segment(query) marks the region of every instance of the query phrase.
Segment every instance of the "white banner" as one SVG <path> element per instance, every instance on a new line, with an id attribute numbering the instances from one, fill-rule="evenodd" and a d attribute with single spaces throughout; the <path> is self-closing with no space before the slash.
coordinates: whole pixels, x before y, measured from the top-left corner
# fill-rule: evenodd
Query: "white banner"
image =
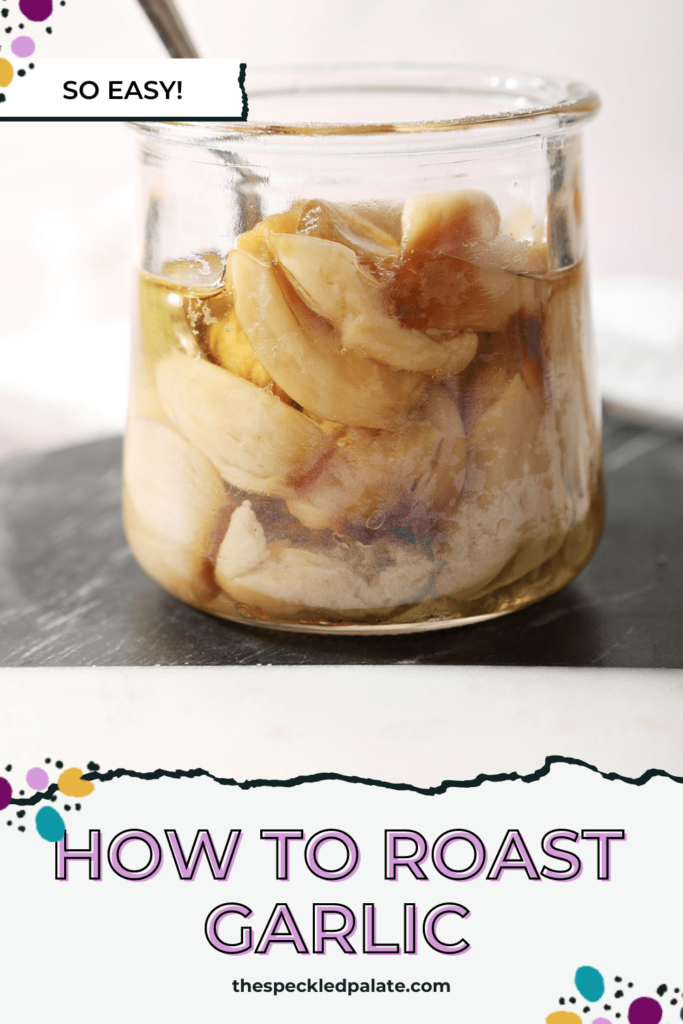
<path id="1" fill-rule="evenodd" d="M 106 59 L 40 58 L 19 69 L 4 90 L 4 101 L 0 109 L 0 120 L 183 120 L 242 121 L 247 119 L 246 65 L 234 59 Z M 5 71 L 6 77 L 12 73 L 12 62 L 5 61 Z"/>
<path id="2" fill-rule="evenodd" d="M 683 896 L 683 763 L 680 740 L 682 673 L 394 665 L 390 666 L 245 666 L 129 668 L 4 668 L 0 674 L 0 964 L 6 981 L 2 1007 L 7 1020 L 70 1022 L 87 1006 L 102 1021 L 225 1019 L 326 1021 L 440 1018 L 466 1024 L 677 1024 L 683 1006 L 676 910 Z"/>
<path id="3" fill-rule="evenodd" d="M 0 932 L 0 960 L 8 986 L 2 1003 L 11 1018 L 71 1022 L 78 1008 L 89 1006 L 99 1021 L 219 1019 L 332 1021 L 390 1019 L 405 1022 L 434 1017 L 471 1024 L 627 1024 L 675 1024 L 682 1006 L 677 908 L 683 895 L 679 862 L 683 836 L 683 787 L 664 775 L 637 780 L 610 780 L 593 769 L 556 759 L 529 777 L 451 783 L 431 791 L 350 780 L 237 783 L 191 772 L 151 773 L 145 778 L 90 765 L 85 784 L 66 762 L 42 765 L 51 783 L 28 805 L 31 788 L 47 780 L 17 764 L 12 766 L 13 802 L 3 811 L 14 824 L 0 835 L 0 868 L 3 926 Z M 49 831 L 59 814 L 67 835 L 57 842 Z M 31 1018 L 19 1012 L 30 998 Z"/>

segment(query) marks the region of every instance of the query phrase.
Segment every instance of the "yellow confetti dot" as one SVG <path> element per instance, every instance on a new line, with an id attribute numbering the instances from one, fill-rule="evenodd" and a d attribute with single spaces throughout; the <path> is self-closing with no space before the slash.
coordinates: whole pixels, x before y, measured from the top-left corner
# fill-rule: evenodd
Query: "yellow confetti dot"
<path id="1" fill-rule="evenodd" d="M 573 1012 L 561 1010 L 551 1013 L 546 1019 L 546 1024 L 581 1024 L 581 1017 Z"/>
<path id="2" fill-rule="evenodd" d="M 5 87 L 10 84 L 14 76 L 14 71 L 13 66 L 9 61 L 4 58 L 0 58 L 0 87 Z"/>
<path id="3" fill-rule="evenodd" d="M 60 775 L 58 779 L 58 787 L 61 793 L 74 798 L 87 796 L 94 791 L 94 784 L 82 778 L 82 770 L 79 768 L 70 768 L 64 770 Z"/>

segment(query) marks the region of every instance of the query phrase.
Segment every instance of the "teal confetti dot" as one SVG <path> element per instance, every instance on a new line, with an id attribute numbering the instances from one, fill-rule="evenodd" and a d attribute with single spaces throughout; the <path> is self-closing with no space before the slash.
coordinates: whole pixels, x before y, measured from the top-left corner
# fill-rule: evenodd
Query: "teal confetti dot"
<path id="1" fill-rule="evenodd" d="M 583 966 L 576 971 L 575 980 L 576 987 L 581 995 L 587 1000 L 593 1002 L 598 1001 L 603 996 L 605 989 L 604 979 L 600 972 L 595 968 L 588 966 Z"/>
<path id="2" fill-rule="evenodd" d="M 36 815 L 36 827 L 40 836 L 47 841 L 53 843 L 59 842 L 63 838 L 65 830 L 65 824 L 60 814 L 53 807 L 45 806 L 38 811 Z"/>

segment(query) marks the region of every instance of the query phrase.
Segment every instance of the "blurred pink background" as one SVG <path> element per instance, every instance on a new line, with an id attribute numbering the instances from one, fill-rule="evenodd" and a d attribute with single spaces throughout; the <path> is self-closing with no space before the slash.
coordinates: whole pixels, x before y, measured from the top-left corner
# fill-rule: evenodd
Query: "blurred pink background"
<path id="1" fill-rule="evenodd" d="M 683 419 L 683 77 L 680 55 L 683 38 L 683 4 L 678 0 L 516 0 L 480 0 L 470 4 L 440 0 L 270 0 L 239 4 L 216 0 L 176 0 L 203 57 L 231 56 L 253 64 L 385 61 L 445 61 L 504 66 L 565 75 L 588 82 L 602 95 L 603 111 L 586 132 L 586 180 L 594 306 L 604 395 L 633 409 Z M 0 294 L 0 458 L 122 431 L 126 404 L 131 271 L 129 259 L 135 189 L 134 135 L 125 125 L 100 123 L 2 123 L 0 155 L 3 261 Z M 64 8 L 55 7 L 52 35 L 38 35 L 38 56 L 142 57 L 166 54 L 136 0 L 108 0 L 106 5 L 69 0 Z"/>

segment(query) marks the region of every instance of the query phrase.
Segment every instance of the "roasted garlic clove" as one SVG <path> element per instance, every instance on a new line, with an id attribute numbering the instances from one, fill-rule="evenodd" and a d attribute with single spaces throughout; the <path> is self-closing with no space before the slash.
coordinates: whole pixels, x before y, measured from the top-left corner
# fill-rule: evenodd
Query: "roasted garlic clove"
<path id="1" fill-rule="evenodd" d="M 548 305 L 542 338 L 544 361 L 548 371 L 552 400 L 556 413 L 558 431 L 562 439 L 561 445 L 563 474 L 569 491 L 574 496 L 575 518 L 578 522 L 586 516 L 597 488 L 600 469 L 600 408 L 590 400 L 591 393 L 596 394 L 589 375 L 595 370 L 580 340 L 587 337 L 590 329 L 587 315 L 588 305 L 587 288 L 582 269 L 568 271 L 563 287 L 557 287 Z"/>
<path id="2" fill-rule="evenodd" d="M 304 479 L 332 454 L 334 443 L 315 423 L 268 392 L 208 362 L 191 360 L 179 354 L 172 354 L 160 362 L 157 372 L 159 395 L 167 415 L 185 437 L 204 453 L 225 480 L 237 487 L 282 497 L 290 494 L 294 483 Z"/>
<path id="3" fill-rule="evenodd" d="M 430 373 L 458 373 L 465 369 L 476 353 L 478 340 L 472 331 L 441 341 L 436 341 L 419 331 L 404 327 L 385 312 L 381 286 L 358 266 L 353 249 L 336 242 L 310 236 L 271 234 L 268 239 L 272 252 L 300 297 L 312 310 L 329 321 L 339 333 L 342 346 L 395 368 Z"/>
<path id="4" fill-rule="evenodd" d="M 435 574 L 434 561 L 422 550 L 412 545 L 391 543 L 384 545 L 378 554 L 382 559 L 384 566 L 381 571 L 368 582 L 365 599 L 367 607 L 384 607 L 395 608 L 415 602 L 427 596 L 431 591 Z"/>
<path id="5" fill-rule="evenodd" d="M 383 233 L 389 236 L 400 246 L 401 232 L 401 221 L 403 209 L 403 202 L 394 202 L 390 200 L 374 200 L 372 201 L 365 201 L 355 205 L 351 209 L 359 214 L 366 220 L 370 222 Z"/>
<path id="6" fill-rule="evenodd" d="M 409 423 L 394 431 L 377 431 L 360 428 L 349 430 L 341 440 L 335 453 L 309 485 L 298 489 L 297 493 L 287 499 L 288 510 L 306 526 L 313 529 L 331 529 L 342 533 L 349 524 L 372 529 L 403 520 L 412 507 L 412 491 L 432 466 L 441 442 L 441 435 L 433 425 L 426 423 Z"/>
<path id="7" fill-rule="evenodd" d="M 505 271 L 480 266 L 461 258 L 437 252 L 424 252 L 416 251 L 400 261 L 387 290 L 388 297 L 397 316 L 404 325 L 426 332 L 433 330 L 447 331 L 454 335 L 464 331 L 497 331 L 503 328 L 515 313 L 533 298 L 533 281 Z"/>
<path id="8" fill-rule="evenodd" d="M 351 428 L 339 440 L 336 452 L 312 481 L 287 500 L 288 510 L 306 526 L 312 529 L 330 529 L 343 534 L 351 525 L 371 530 L 408 524 L 420 535 L 430 532 L 436 522 L 456 505 L 465 476 L 467 449 L 463 426 L 456 403 L 439 387 L 423 409 L 420 420 L 410 420 L 394 431 L 377 431 Z"/>
<path id="9" fill-rule="evenodd" d="M 386 427 L 402 419 L 418 398 L 424 383 L 416 375 L 392 369 L 349 351 L 343 352 L 331 329 L 322 321 L 301 325 L 284 295 L 274 271 L 242 252 L 233 249 L 229 256 L 237 317 L 258 359 L 282 389 L 303 408 L 324 419 L 355 426 Z"/>
<path id="10" fill-rule="evenodd" d="M 543 216 L 536 216 L 529 205 L 522 205 L 518 209 L 502 228 L 499 237 L 501 248 L 508 261 L 508 268 L 533 275 L 542 275 L 548 273 L 549 265 L 547 229 L 547 214 Z"/>
<path id="11" fill-rule="evenodd" d="M 303 206 L 296 231 L 301 235 L 318 237 L 340 243 L 352 249 L 356 256 L 363 262 L 376 263 L 378 259 L 384 259 L 399 252 L 399 244 L 395 237 L 355 208 L 313 199 Z"/>
<path id="12" fill-rule="evenodd" d="M 533 452 L 533 446 L 539 427 L 538 407 L 523 380 L 518 372 L 502 393 L 475 422 L 469 437 L 469 449 L 471 464 L 468 487 L 475 489 L 485 497 L 504 487 L 508 481 L 522 477 Z"/>
<path id="13" fill-rule="evenodd" d="M 444 252 L 484 268 L 503 271 L 518 275 L 542 276 L 548 272 L 548 249 L 545 220 L 535 221 L 529 207 L 520 207 L 516 214 L 493 236 L 486 234 L 479 235 L 474 231 L 469 238 L 465 232 L 458 241 L 453 237 L 443 248 L 435 247 L 434 251 Z M 533 294 L 532 282 L 526 282 L 524 300 L 527 305 Z"/>
<path id="14" fill-rule="evenodd" d="M 278 263 L 282 267 L 301 298 L 313 311 L 324 317 L 340 329 L 347 319 L 370 314 L 380 305 L 380 288 L 370 275 L 358 268 L 353 250 L 347 246 L 322 238 L 304 235 L 271 234 L 268 239 L 269 246 Z"/>
<path id="15" fill-rule="evenodd" d="M 441 253 L 448 253 L 475 240 L 491 241 L 497 236 L 500 226 L 500 214 L 492 198 L 484 192 L 464 189 L 450 192 L 432 193 L 412 196 L 407 199 L 403 208 L 401 250 L 404 255 L 419 251 L 437 251 Z"/>
<path id="16" fill-rule="evenodd" d="M 333 556 L 326 550 L 273 545 L 268 549 L 268 557 L 248 571 L 230 577 L 222 570 L 219 577 L 223 591 L 237 603 L 249 606 L 275 618 L 288 616 L 305 608 L 343 609 L 363 607 L 363 594 L 367 584 L 341 559 Z"/>
<path id="17" fill-rule="evenodd" d="M 126 435 L 123 473 L 125 526 L 128 539 L 142 566 L 150 576 L 181 599 L 197 604 L 210 598 L 215 589 L 208 559 L 222 521 L 231 504 L 218 474 L 209 459 L 176 432 L 152 420 L 134 417 L 129 420 Z"/>
<path id="18" fill-rule="evenodd" d="M 272 386 L 273 380 L 255 356 L 247 337 L 240 326 L 233 308 L 225 318 L 211 325 L 207 334 L 206 347 L 214 362 L 228 371 L 249 381 L 258 387 Z"/>
<path id="19" fill-rule="evenodd" d="M 235 243 L 235 247 L 248 253 L 263 263 L 269 264 L 273 261 L 267 242 L 267 237 L 272 232 L 292 232 L 296 231 L 303 202 L 296 202 L 286 211 L 266 217 L 257 223 L 252 229 L 237 236 Z"/>
<path id="20" fill-rule="evenodd" d="M 228 528 L 216 556 L 215 576 L 217 582 L 223 589 L 227 589 L 231 580 L 235 577 L 251 571 L 268 557 L 268 547 L 264 531 L 255 514 L 250 501 L 244 501 L 232 514 Z"/>
<path id="21" fill-rule="evenodd" d="M 155 367 L 158 360 L 171 351 L 180 351 L 197 358 L 201 355 L 198 342 L 187 316 L 192 299 L 182 288 L 175 289 L 150 275 L 143 275 L 139 286 L 140 343 L 133 348 L 132 373 L 136 387 L 131 389 L 129 412 L 130 416 L 164 420 L 165 416 L 157 392 L 155 378 Z"/>
<path id="22" fill-rule="evenodd" d="M 416 507 L 423 509 L 422 515 L 429 519 L 429 509 L 436 513 L 439 520 L 452 513 L 458 502 L 465 478 L 467 465 L 467 442 L 463 424 L 458 407 L 454 399 L 442 385 L 434 390 L 424 410 L 425 419 L 437 430 L 438 445 L 417 484 L 413 495 Z"/>
<path id="23" fill-rule="evenodd" d="M 436 580 L 437 591 L 468 600 L 513 582 L 554 555 L 563 544 L 572 521 L 571 500 L 562 476 L 559 441 L 551 412 L 544 412 L 519 372 L 508 385 L 502 385 L 498 374 L 490 372 L 490 390 L 499 389 L 494 399 L 482 390 L 479 395 L 484 411 L 474 424 L 469 434 L 469 461 L 465 492 L 457 507 L 451 524 L 443 534 L 438 552 L 447 564 Z"/>
<path id="24" fill-rule="evenodd" d="M 392 542 L 374 545 L 371 551 L 338 544 L 331 547 L 307 549 L 274 543 L 263 553 L 263 531 L 248 502 L 235 512 L 217 559 L 216 575 L 224 592 L 236 602 L 275 617 L 287 617 L 303 608 L 337 611 L 395 607 L 417 600 L 428 588 L 434 573 L 434 563 L 422 552 L 408 545 Z"/>
<path id="25" fill-rule="evenodd" d="M 537 282 L 521 275 L 538 272 L 538 252 L 532 257 L 529 245 L 500 232 L 500 216 L 493 200 L 484 193 L 471 190 L 415 196 L 406 201 L 403 216 L 402 260 L 398 261 L 390 296 L 400 319 L 409 326 L 423 330 L 434 328 L 452 330 L 499 331 L 520 308 L 528 312 L 539 307 L 541 299 Z"/>

